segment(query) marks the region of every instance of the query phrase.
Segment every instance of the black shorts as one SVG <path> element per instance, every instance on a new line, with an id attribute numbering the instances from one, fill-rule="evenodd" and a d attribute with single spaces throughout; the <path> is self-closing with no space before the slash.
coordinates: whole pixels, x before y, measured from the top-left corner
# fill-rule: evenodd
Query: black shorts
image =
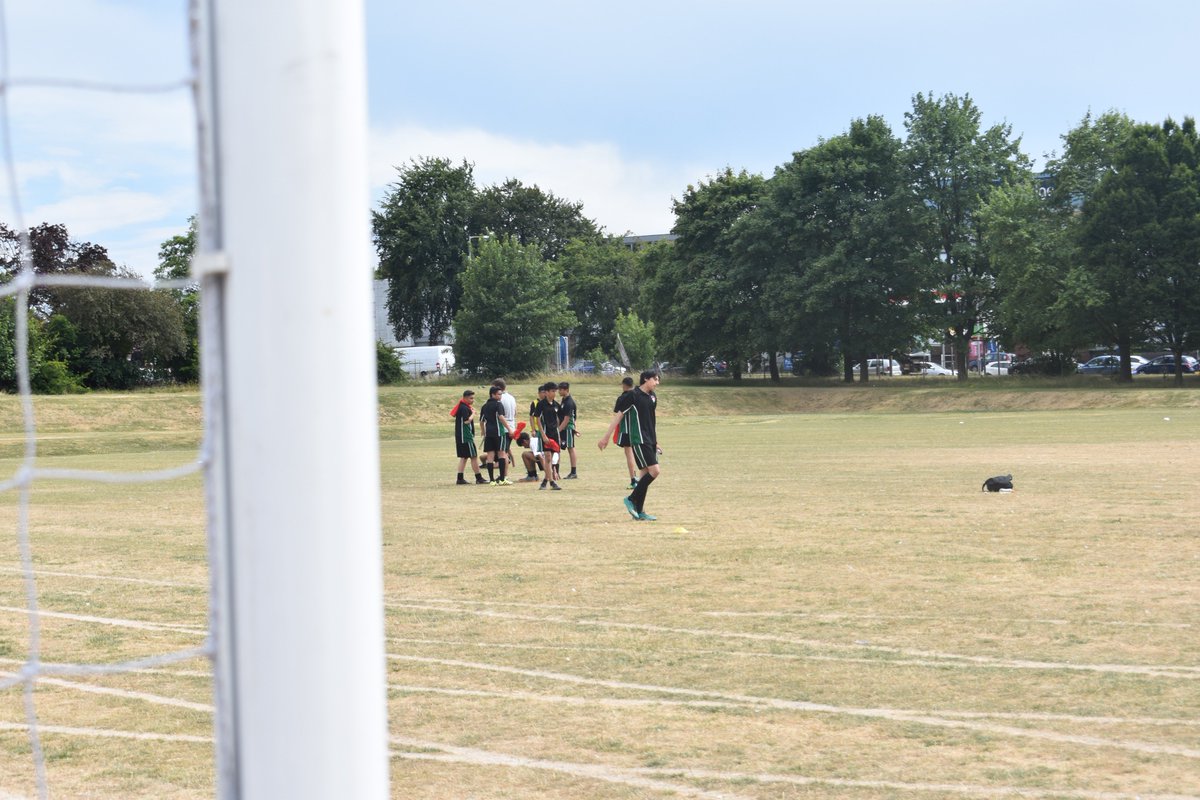
<path id="1" fill-rule="evenodd" d="M 575 447 L 575 433 L 573 424 L 570 424 L 566 429 L 560 432 L 561 444 L 563 449 L 570 449 Z"/>
<path id="2" fill-rule="evenodd" d="M 628 434 L 623 432 L 621 432 L 618 437 L 617 442 L 618 445 L 623 448 L 631 446 Z"/>
<path id="3" fill-rule="evenodd" d="M 488 453 L 503 451 L 505 449 L 501 444 L 501 436 L 484 436 L 483 441 L 483 452 Z"/>
<path id="4" fill-rule="evenodd" d="M 656 445 L 639 444 L 631 446 L 634 457 L 635 463 L 639 469 L 645 469 L 658 463 Z"/>
<path id="5" fill-rule="evenodd" d="M 471 439 L 465 442 L 456 442 L 456 448 L 457 456 L 460 458 L 473 458 L 477 456 L 477 452 L 475 443 L 473 439 Z"/>

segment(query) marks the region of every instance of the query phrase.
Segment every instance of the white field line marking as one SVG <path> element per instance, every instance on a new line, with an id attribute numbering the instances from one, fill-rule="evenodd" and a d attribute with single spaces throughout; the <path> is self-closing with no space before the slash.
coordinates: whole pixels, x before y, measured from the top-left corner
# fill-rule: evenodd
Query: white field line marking
<path id="1" fill-rule="evenodd" d="M 675 783 L 667 783 L 665 779 L 687 778 L 704 781 L 729 781 L 861 789 L 944 793 L 983 797 L 1068 798 L 1075 800 L 1200 800 L 1194 795 L 1137 794 L 1071 789 L 1067 790 L 961 784 L 910 783 L 895 781 L 861 780 L 761 773 L 730 772 L 684 768 L 631 768 L 544 760 L 401 737 L 391 737 L 392 746 L 411 748 L 406 752 L 392 751 L 392 757 L 485 766 L 500 766 L 554 771 L 580 777 L 703 798 L 733 798 L 738 796 Z M 648 777 L 656 779 L 652 784 L 642 783 Z"/>
<path id="2" fill-rule="evenodd" d="M 486 766 L 497 766 L 552 771 L 574 776 L 634 787 L 645 790 L 668 793 L 705 800 L 751 800 L 741 795 L 705 790 L 697 787 L 638 774 L 631 770 L 596 764 L 581 764 L 526 757 L 399 737 L 389 737 L 393 746 L 423 750 L 438 750 L 442 753 L 418 752 L 393 752 L 391 756 L 413 760 L 425 760 Z"/>
<path id="3" fill-rule="evenodd" d="M 207 589 L 207 585 L 182 582 L 139 578 L 120 576 L 65 572 L 36 569 L 31 572 L 35 576 L 61 577 L 104 582 L 117 582 L 173 588 Z M 18 567 L 0 566 L 0 572 L 14 573 L 24 575 L 25 571 Z"/>
<path id="4" fill-rule="evenodd" d="M 728 772 L 693 769 L 633 768 L 632 773 L 711 780 L 750 781 L 760 783 L 789 784 L 803 786 L 827 785 L 842 788 L 888 789 L 892 790 L 949 793 L 988 797 L 1005 796 L 1029 798 L 1074 798 L 1078 800 L 1200 800 L 1195 795 L 1127 793 L 1073 789 L 1040 789 L 1019 787 L 958 784 L 910 783 L 894 781 L 842 779 L 757 773 Z"/>
<path id="5" fill-rule="evenodd" d="M 183 734 L 165 734 L 149 733 L 49 725 L 38 723 L 37 730 L 41 733 L 107 738 L 127 739 L 131 740 L 210 744 L 214 741 L 211 736 L 199 736 Z M 0 721 L 0 730 L 26 732 L 30 731 L 26 723 L 16 723 Z"/>
<path id="6" fill-rule="evenodd" d="M 673 700 L 662 698 L 601 698 L 539 694 L 531 692 L 462 689 L 406 684 L 388 684 L 388 690 L 418 694 L 436 694 L 487 699 L 510 699 L 580 706 L 595 705 L 609 707 L 671 706 L 701 708 L 729 708 L 742 709 L 758 707 L 760 704 L 719 700 Z M 1107 725 L 1135 725 L 1157 727 L 1200 727 L 1200 719 L 1184 719 L 1133 717 L 1100 717 L 1034 712 L 1027 713 L 948 710 L 928 710 L 904 710 L 904 713 L 966 719 L 1000 719 L 1018 721 L 1055 722 Z"/>
<path id="7" fill-rule="evenodd" d="M 466 661 L 388 654 L 388 659 L 510 674 L 582 685 L 600 686 L 612 689 L 648 692 L 745 703 L 778 709 L 916 723 L 936 727 L 971 730 L 986 733 L 1037 739 L 1090 747 L 1107 747 L 1159 755 L 1171 755 L 1200 759 L 1200 749 L 1196 749 L 1134 741 L 1124 741 L 991 724 L 964 719 L 949 719 L 935 716 L 926 712 L 897 709 L 844 707 L 810 702 L 636 683 L 603 679 L 595 679 L 569 674 Z"/>
<path id="8" fill-rule="evenodd" d="M 47 685 L 76 690 L 81 692 L 112 696 L 142 701 L 154 704 L 171 706 L 208 713 L 213 713 L 215 708 L 211 705 L 148 693 L 114 688 L 53 678 L 39 677 L 37 683 Z M 0 675 L 14 675 L 14 673 L 0 673 Z"/>
<path id="9" fill-rule="evenodd" d="M 63 612 L 56 612 L 38 609 L 38 617 L 91 623 L 149 631 L 179 633 L 201 636 L 207 636 L 207 630 L 196 626 L 168 623 L 152 623 L 133 620 L 82 615 Z M 19 607 L 0 606 L 0 612 L 6 612 L 27 616 L 30 612 L 29 608 Z"/>
<path id="10" fill-rule="evenodd" d="M 1156 726 L 1200 726 L 1200 719 L 1192 718 L 1106 717 L 1059 714 L 1040 712 L 983 712 L 944 710 L 915 712 L 944 716 L 954 716 L 966 718 L 987 718 L 1038 721 L 1058 721 L 1103 724 L 1126 724 Z M 466 647 L 493 650 L 507 649 L 578 652 L 587 653 L 610 652 L 628 654 L 643 652 L 632 648 L 590 647 L 586 645 L 547 645 L 477 642 L 466 641 L 388 637 L 386 641 L 413 644 Z M 939 661 L 893 661 L 881 662 L 877 659 L 815 656 L 755 652 L 694 649 L 658 649 L 655 653 L 683 655 L 719 655 L 798 660 L 825 660 L 839 662 L 853 662 L 869 664 L 943 666 Z M 413 691 L 440 691 L 431 687 L 409 689 Z"/>
<path id="11" fill-rule="evenodd" d="M 177 677 L 190 677 L 212 679 L 212 671 L 165 669 L 141 667 L 136 667 L 124 670 L 125 673 L 132 674 L 163 675 Z M 50 672 L 69 669 L 79 665 L 56 662 L 50 662 L 42 661 L 39 666 Z M 25 660 L 0 657 L 0 663 L 22 665 L 26 664 Z"/>
<path id="12" fill-rule="evenodd" d="M 1119 620 L 1075 620 L 1048 618 L 1005 618 L 978 616 L 909 615 L 791 612 L 750 611 L 701 611 L 700 616 L 723 617 L 799 618 L 809 618 L 829 621 L 846 620 L 891 621 L 895 620 L 945 622 L 983 622 L 1009 624 L 1034 624 L 1083 627 L 1092 626 L 1140 627 L 1176 629 L 1190 629 L 1194 627 L 1191 623 L 1123 621 Z"/>
<path id="13" fill-rule="evenodd" d="M 447 614 L 465 614 L 489 618 L 590 627 L 716 638 L 739 639 L 797 645 L 819 649 L 862 651 L 945 660 L 940 666 L 967 665 L 1022 669 L 1084 671 L 1192 679 L 1200 678 L 1200 667 L 1178 666 L 1111 664 L 1080 664 L 1068 662 L 1051 662 L 969 655 L 881 645 L 840 643 L 770 634 L 683 628 L 637 623 L 628 623 L 600 620 L 527 615 L 462 608 L 446 608 L 413 604 L 390 604 L 390 607 Z"/>
<path id="14" fill-rule="evenodd" d="M 1126 621 L 1118 620 L 1075 620 L 1051 618 L 1006 618 L 1000 617 L 865 613 L 789 611 L 733 611 L 712 610 L 694 612 L 702 616 L 725 617 L 761 617 L 804 618 L 824 620 L 860 619 L 865 620 L 910 620 L 917 621 L 1017 623 L 1084 626 L 1089 625 L 1147 627 L 1158 627 L 1174 629 L 1189 629 L 1195 627 L 1192 623 Z M 528 608 L 546 610 L 560 610 L 644 613 L 654 610 L 636 606 L 623 607 L 536 603 L 511 601 L 495 601 L 443 598 L 397 598 L 395 603 L 426 603 L 459 606 L 490 606 Z"/>
<path id="15" fill-rule="evenodd" d="M 418 694 L 435 694 L 458 697 L 468 697 L 480 699 L 506 699 L 577 706 L 598 706 L 612 708 L 630 708 L 660 706 L 670 706 L 711 709 L 716 708 L 745 709 L 749 704 L 738 702 L 715 700 L 673 700 L 658 698 L 594 698 L 539 694 L 519 691 L 505 692 L 487 690 L 457 689 L 399 684 L 388 684 L 388 690 Z"/>
<path id="16" fill-rule="evenodd" d="M 988 664 L 966 665 L 926 659 L 892 659 L 882 660 L 878 658 L 733 650 L 726 650 L 691 648 L 656 648 L 655 653 L 667 655 L 700 655 L 794 661 L 809 661 L 864 664 L 870 666 L 913 666 L 942 668 L 1007 669 L 1011 667 L 1006 664 Z M 585 645 L 546 645 L 518 643 L 473 642 L 454 640 L 425 639 L 405 637 L 387 637 L 387 641 L 400 643 L 500 650 L 504 649 L 588 653 L 608 653 L 641 654 L 645 651 L 634 648 L 601 647 Z M 1178 724 L 1192 724 L 1189 720 Z M 1190 674 L 1177 677 L 1190 678 Z"/>

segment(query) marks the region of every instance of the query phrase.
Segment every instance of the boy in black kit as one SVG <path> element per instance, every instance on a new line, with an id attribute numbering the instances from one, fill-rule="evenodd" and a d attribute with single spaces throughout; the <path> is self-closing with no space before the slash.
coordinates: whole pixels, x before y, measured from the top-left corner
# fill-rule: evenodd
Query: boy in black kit
<path id="1" fill-rule="evenodd" d="M 455 426 L 456 450 L 459 460 L 456 485 L 466 485 L 470 483 L 464 479 L 464 469 L 466 462 L 470 460 L 475 476 L 475 483 L 487 485 L 488 481 L 483 478 L 477 460 L 477 453 L 474 437 L 474 391 L 466 390 L 454 410 Z"/>
<path id="2" fill-rule="evenodd" d="M 577 410 L 576 402 L 570 393 L 570 382 L 562 381 L 557 386 L 559 394 L 560 416 L 560 443 L 563 449 L 568 452 L 571 470 L 565 479 L 577 479 L 577 459 L 575 447 L 575 441 Z"/>
<path id="3" fill-rule="evenodd" d="M 657 518 L 644 511 L 644 502 L 649 486 L 661 474 L 656 455 L 662 450 L 657 444 L 655 415 L 657 399 L 655 390 L 660 381 L 658 373 L 652 369 L 640 373 L 641 384 L 630 392 L 623 393 L 616 403 L 616 410 L 607 432 L 598 442 L 599 449 L 603 450 L 616 429 L 624 420 L 628 426 L 630 442 L 636 465 L 643 473 L 632 493 L 623 500 L 627 510 L 635 520 L 652 521 Z"/>
<path id="4" fill-rule="evenodd" d="M 547 489 L 547 482 L 552 490 L 562 490 L 555 480 L 558 476 L 554 461 L 561 448 L 559 440 L 559 407 L 553 398 L 556 384 L 550 382 L 540 388 L 543 394 L 536 407 L 536 417 L 541 433 L 541 444 L 543 461 L 544 477 L 539 489 Z"/>
<path id="5" fill-rule="evenodd" d="M 495 485 L 511 485 L 511 481 L 507 480 L 507 446 L 508 438 L 513 432 L 513 426 L 503 413 L 504 409 L 500 399 L 503 390 L 493 385 L 489 391 L 489 399 L 483 406 L 480 412 L 484 430 L 484 450 L 486 455 L 491 457 L 486 462 L 490 484 Z M 499 463 L 499 481 L 495 477 L 494 467 Z"/>

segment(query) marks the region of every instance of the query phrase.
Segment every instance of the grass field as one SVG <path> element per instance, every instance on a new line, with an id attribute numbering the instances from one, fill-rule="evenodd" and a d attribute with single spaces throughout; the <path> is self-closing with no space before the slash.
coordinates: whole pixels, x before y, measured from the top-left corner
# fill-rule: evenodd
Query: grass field
<path id="1" fill-rule="evenodd" d="M 577 383 L 582 419 L 580 478 L 552 494 L 534 486 L 457 487 L 448 412 L 459 386 L 383 389 L 380 400 L 393 798 L 926 798 L 1018 797 L 1099 799 L 1200 798 L 1200 390 L 1146 382 L 1123 390 L 1106 383 L 898 382 L 862 387 L 663 383 L 659 416 L 665 464 L 646 504 L 660 521 L 635 524 L 621 507 L 624 465 L 619 451 L 595 449 L 615 396 L 614 380 Z M 30 513 L 46 661 L 103 662 L 193 647 L 206 626 L 206 568 L 200 479 L 142 486 L 39 483 Z M 36 694 L 52 797 L 212 797 L 208 664 L 199 660 L 132 675 L 43 681 Z M 195 394 L 55 398 L 39 403 L 45 465 L 141 469 L 185 463 L 200 436 Z M 19 667 L 26 650 L 24 599 L 15 540 L 17 502 L 0 494 L 0 670 Z M 0 800 L 36 795 L 20 690 L 0 691 Z M 20 452 L 19 419 L 11 397 L 0 404 L 0 470 L 11 475 Z M 980 494 L 983 478 L 1011 471 L 1017 488 L 1013 494 Z"/>

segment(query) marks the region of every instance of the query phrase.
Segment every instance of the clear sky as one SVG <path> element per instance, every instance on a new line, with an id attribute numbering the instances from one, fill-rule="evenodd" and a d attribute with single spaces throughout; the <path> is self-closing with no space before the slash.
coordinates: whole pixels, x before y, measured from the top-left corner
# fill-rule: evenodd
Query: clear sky
<path id="1" fill-rule="evenodd" d="M 728 166 L 768 175 L 796 151 L 843 132 L 853 118 L 881 114 L 903 138 L 903 116 L 916 92 L 971 94 L 989 124 L 1007 122 L 1038 163 L 1087 112 L 1116 108 L 1143 122 L 1200 113 L 1196 60 L 1200 4 L 1186 0 L 821 0 L 608 0 L 602 3 L 366 0 L 373 198 L 378 201 L 400 166 L 419 156 L 473 161 L 479 186 L 513 177 L 584 205 L 584 212 L 611 233 L 662 233 L 672 226 L 671 203 L 688 186 Z M 7 96 L 25 223 L 66 223 L 73 237 L 104 245 L 118 262 L 146 275 L 154 269 L 159 243 L 183 230 L 196 205 L 193 119 L 189 93 L 110 94 L 14 87 Z M 162 84 L 188 75 L 186 0 L 0 0 L 5 19 L 9 75 Z M 0 218 L 14 222 L 12 204 L 3 202 Z"/>

